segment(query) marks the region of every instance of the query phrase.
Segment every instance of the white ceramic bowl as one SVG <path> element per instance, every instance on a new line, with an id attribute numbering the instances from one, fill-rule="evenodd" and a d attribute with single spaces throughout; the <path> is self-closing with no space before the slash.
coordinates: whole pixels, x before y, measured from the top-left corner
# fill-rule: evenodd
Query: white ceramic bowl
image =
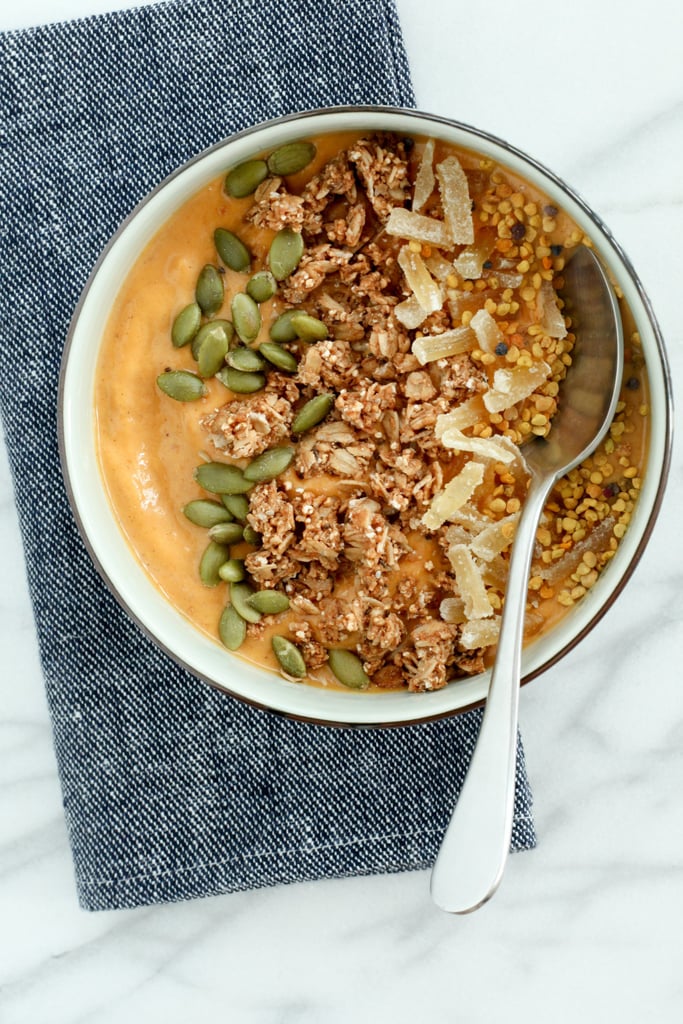
<path id="1" fill-rule="evenodd" d="M 631 307 L 646 357 L 652 409 L 648 462 L 641 495 L 631 522 L 614 558 L 594 586 L 554 629 L 527 647 L 522 663 L 525 683 L 562 657 L 595 625 L 626 583 L 647 542 L 660 505 L 668 469 L 671 441 L 671 386 L 662 340 L 646 295 L 628 259 L 596 215 L 562 180 L 514 147 L 475 128 L 422 113 L 382 107 L 354 107 L 314 111 L 278 119 L 237 134 L 206 151 L 172 174 L 137 207 L 108 244 L 89 280 L 73 319 L 65 350 L 60 386 L 60 442 L 64 474 L 74 514 L 96 566 L 123 607 L 163 649 L 197 676 L 245 701 L 302 719 L 335 724 L 380 725 L 423 721 L 462 711 L 484 700 L 488 688 L 489 673 L 471 677 L 432 693 L 334 691 L 292 683 L 245 662 L 194 628 L 162 595 L 139 564 L 121 532 L 100 478 L 94 430 L 94 386 L 98 347 L 112 302 L 138 253 L 173 212 L 203 186 L 240 161 L 302 136 L 349 130 L 389 130 L 407 134 L 435 135 L 459 146 L 471 148 L 512 169 L 537 186 L 568 213 L 591 238 Z"/>

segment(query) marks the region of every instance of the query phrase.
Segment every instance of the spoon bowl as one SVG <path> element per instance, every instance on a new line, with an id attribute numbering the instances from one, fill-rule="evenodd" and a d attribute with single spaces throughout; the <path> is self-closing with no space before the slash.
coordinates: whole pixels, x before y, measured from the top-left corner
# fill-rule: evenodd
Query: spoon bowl
<path id="1" fill-rule="evenodd" d="M 596 255 L 591 249 L 583 246 L 578 249 L 564 271 L 565 285 L 563 296 L 566 310 L 572 318 L 576 341 L 572 355 L 572 363 L 561 389 L 559 406 L 548 438 L 537 438 L 524 446 L 524 456 L 531 473 L 550 478 L 550 486 L 585 459 L 597 446 L 607 433 L 617 405 L 623 371 L 623 330 L 616 298 Z"/>
<path id="2" fill-rule="evenodd" d="M 530 476 L 529 489 L 518 521 L 512 551 L 497 651 L 479 737 L 463 787 L 432 872 L 431 891 L 434 902 L 448 912 L 466 913 L 478 908 L 494 894 L 501 880 L 510 845 L 513 815 L 522 642 L 528 580 L 536 532 L 548 495 L 557 481 L 582 462 L 599 445 L 609 429 L 617 405 L 623 373 L 624 352 L 623 331 L 615 294 L 595 253 L 585 246 L 579 248 L 565 269 L 564 301 L 576 337 L 571 366 L 560 390 L 559 405 L 548 439 L 537 437 L 522 449 Z"/>

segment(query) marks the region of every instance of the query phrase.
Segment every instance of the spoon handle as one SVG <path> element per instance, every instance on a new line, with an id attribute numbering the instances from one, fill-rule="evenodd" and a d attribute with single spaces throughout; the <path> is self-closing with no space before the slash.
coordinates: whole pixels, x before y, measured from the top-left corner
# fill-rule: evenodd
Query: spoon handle
<path id="1" fill-rule="evenodd" d="M 468 772 L 432 872 L 431 893 L 435 903 L 447 912 L 466 913 L 476 909 L 491 897 L 499 885 L 510 845 L 513 818 L 522 639 L 529 573 L 536 531 L 553 479 L 532 476 L 529 488 L 518 523 L 511 553 L 509 573 L 496 657 L 480 732 Z"/>

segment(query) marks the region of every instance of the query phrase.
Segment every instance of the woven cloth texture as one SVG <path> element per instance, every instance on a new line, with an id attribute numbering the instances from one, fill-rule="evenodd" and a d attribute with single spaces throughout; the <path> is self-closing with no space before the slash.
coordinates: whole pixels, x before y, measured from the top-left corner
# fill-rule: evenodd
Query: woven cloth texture
<path id="1" fill-rule="evenodd" d="M 41 654 L 80 903 L 86 909 L 118 908 L 197 897 L 277 883 L 413 869 L 431 865 L 464 776 L 481 719 L 478 712 L 433 724 L 385 730 L 338 729 L 297 723 L 244 705 L 192 677 L 161 653 L 126 616 L 99 578 L 76 531 L 61 478 L 57 445 L 57 384 L 62 347 L 78 297 L 104 244 L 140 199 L 181 163 L 237 129 L 299 109 L 346 103 L 413 104 L 413 93 L 393 0 L 188 0 L 0 35 L 0 398 Z M 513 848 L 534 846 L 531 798 L 520 744 Z"/>

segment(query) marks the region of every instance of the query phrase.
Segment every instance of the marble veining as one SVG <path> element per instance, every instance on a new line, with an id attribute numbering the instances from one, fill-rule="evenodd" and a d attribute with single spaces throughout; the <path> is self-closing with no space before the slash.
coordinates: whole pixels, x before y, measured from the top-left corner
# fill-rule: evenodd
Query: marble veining
<path id="1" fill-rule="evenodd" d="M 78 910 L 49 723 L 4 448 L 0 454 L 0 638 L 0 1020 L 5 1024 L 103 1024 L 227 1020 L 260 1024 L 341 1024 L 350 1021 L 512 1022 L 673 1024 L 681 1019 L 683 939 L 683 693 L 680 679 L 683 609 L 680 515 L 683 499 L 682 461 L 677 443 L 664 509 L 648 549 L 618 602 L 579 648 L 522 693 L 521 715 L 539 839 L 537 850 L 511 857 L 502 887 L 491 903 L 467 918 L 451 918 L 431 906 L 427 872 L 301 884 L 136 911 L 90 914 Z M 540 2 L 465 4 L 445 0 L 398 1 L 419 107 L 479 125 L 514 142 L 554 169 L 590 202 L 628 253 L 649 294 L 667 342 L 676 392 L 683 381 L 680 244 L 683 228 L 683 77 L 680 64 L 683 8 L 671 0 L 652 5 L 579 0 L 570 7 Z M 28 0 L 0 12 L 0 30 L 129 5 L 115 0 Z"/>

